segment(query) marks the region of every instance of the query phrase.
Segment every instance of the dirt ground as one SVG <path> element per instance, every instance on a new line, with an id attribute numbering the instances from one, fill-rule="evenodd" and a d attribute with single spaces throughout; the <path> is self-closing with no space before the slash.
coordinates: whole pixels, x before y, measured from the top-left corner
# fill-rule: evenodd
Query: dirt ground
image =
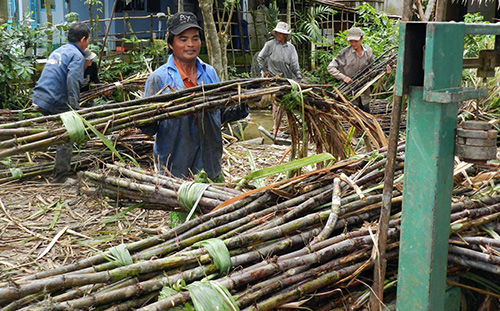
<path id="1" fill-rule="evenodd" d="M 48 176 L 29 180 L 8 182 L 0 186 L 0 282 L 14 280 L 29 274 L 67 264 L 98 253 L 118 244 L 139 240 L 169 227 L 169 215 L 167 211 L 155 210 L 135 209 L 118 218 L 115 216 L 133 203 L 118 202 L 99 197 L 91 197 L 78 193 L 78 179 L 70 179 L 62 184 L 52 183 Z M 227 181 L 234 181 L 248 174 L 251 170 L 248 152 L 251 152 L 256 167 L 260 169 L 278 164 L 288 148 L 287 146 L 249 144 L 244 142 L 236 142 L 225 147 L 223 158 L 223 168 Z M 269 179 L 265 183 L 274 181 Z"/>

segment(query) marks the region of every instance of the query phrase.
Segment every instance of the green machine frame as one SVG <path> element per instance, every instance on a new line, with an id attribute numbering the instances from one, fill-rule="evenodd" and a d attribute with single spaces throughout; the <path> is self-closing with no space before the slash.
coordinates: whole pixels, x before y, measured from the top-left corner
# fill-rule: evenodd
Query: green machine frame
<path id="1" fill-rule="evenodd" d="M 457 299 L 445 302 L 446 279 L 450 213 L 453 182 L 454 140 L 459 101 L 487 96 L 486 90 L 461 88 L 463 60 L 464 38 L 465 34 L 480 35 L 497 35 L 496 40 L 497 63 L 499 58 L 500 24 L 469 24 L 449 22 L 426 23 L 422 22 L 407 22 L 401 24 L 396 79 L 396 96 L 408 95 L 407 124 L 402 222 L 401 229 L 397 297 L 397 310 L 406 311 L 429 310 L 427 311 L 457 310 L 458 306 Z M 458 297 L 456 292 L 450 296 Z"/>

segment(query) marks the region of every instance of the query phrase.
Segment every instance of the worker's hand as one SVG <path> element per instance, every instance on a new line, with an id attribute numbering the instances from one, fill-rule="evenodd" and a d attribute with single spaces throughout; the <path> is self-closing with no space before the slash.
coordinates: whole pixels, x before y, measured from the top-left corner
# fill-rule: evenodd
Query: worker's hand
<path id="1" fill-rule="evenodd" d="M 352 81 L 352 80 L 350 77 L 346 76 L 345 76 L 343 80 L 345 83 L 351 83 Z"/>
<path id="2" fill-rule="evenodd" d="M 388 74 L 392 73 L 392 67 L 390 65 L 386 65 L 386 73 Z"/>

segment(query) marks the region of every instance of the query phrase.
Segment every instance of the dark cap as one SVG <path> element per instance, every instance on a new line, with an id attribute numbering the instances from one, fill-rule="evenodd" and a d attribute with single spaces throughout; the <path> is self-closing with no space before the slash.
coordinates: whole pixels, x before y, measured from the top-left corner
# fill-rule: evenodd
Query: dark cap
<path id="1" fill-rule="evenodd" d="M 167 24 L 167 28 L 168 32 L 174 35 L 177 35 L 190 28 L 196 28 L 202 31 L 202 29 L 198 24 L 197 17 L 193 13 L 189 12 L 178 12 L 173 15 L 168 19 Z"/>

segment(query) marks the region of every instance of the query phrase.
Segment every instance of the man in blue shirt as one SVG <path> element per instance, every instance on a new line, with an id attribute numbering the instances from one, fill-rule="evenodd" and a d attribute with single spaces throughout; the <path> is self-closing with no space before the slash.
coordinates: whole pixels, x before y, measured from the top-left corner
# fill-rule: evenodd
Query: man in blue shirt
<path id="1" fill-rule="evenodd" d="M 221 125 L 226 122 L 231 122 L 246 117 L 249 111 L 247 104 L 243 104 L 239 106 L 216 110 L 164 121 L 142 130 L 149 135 L 156 135 L 154 149 L 155 162 L 162 173 L 167 172 L 178 177 L 189 177 L 204 169 L 210 179 L 216 181 L 223 180 L 221 167 L 222 145 Z M 170 89 L 179 90 L 203 84 L 210 84 L 220 82 L 215 69 L 198 58 L 201 47 L 201 29 L 194 14 L 189 12 L 178 12 L 169 18 L 167 22 L 168 37 L 167 42 L 172 52 L 166 63 L 153 72 L 146 81 L 145 88 L 145 96 L 151 96 L 160 93 L 169 93 Z"/>
<path id="2" fill-rule="evenodd" d="M 71 109 L 79 109 L 80 87 L 83 81 L 85 67 L 85 57 L 84 51 L 88 48 L 90 37 L 90 32 L 88 26 L 83 23 L 73 23 L 68 32 L 68 43 L 60 47 L 51 53 L 39 79 L 33 91 L 33 103 L 44 115 L 56 114 L 68 111 Z M 55 182 L 63 182 L 72 170 L 70 165 L 72 152 L 70 144 L 58 146 L 54 168 Z"/>

